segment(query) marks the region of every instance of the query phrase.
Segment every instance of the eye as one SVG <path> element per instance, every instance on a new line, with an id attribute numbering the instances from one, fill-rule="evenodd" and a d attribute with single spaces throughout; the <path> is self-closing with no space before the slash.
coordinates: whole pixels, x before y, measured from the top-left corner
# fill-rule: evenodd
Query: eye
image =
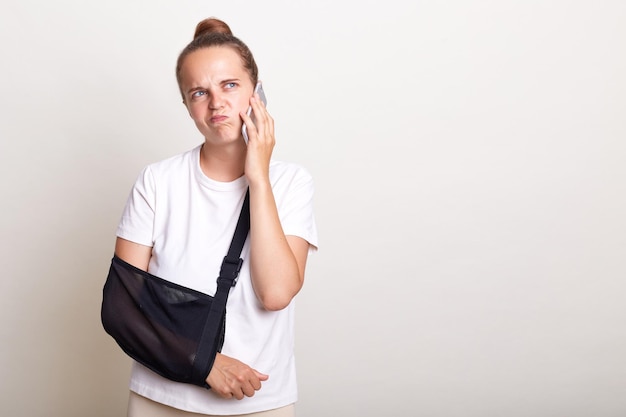
<path id="1" fill-rule="evenodd" d="M 205 95 L 206 95 L 206 91 L 202 90 L 199 90 L 192 93 L 191 96 L 194 99 L 199 98 Z"/>
<path id="2" fill-rule="evenodd" d="M 235 87 L 238 85 L 234 82 L 229 82 L 225 84 L 225 88 L 230 89 Z"/>

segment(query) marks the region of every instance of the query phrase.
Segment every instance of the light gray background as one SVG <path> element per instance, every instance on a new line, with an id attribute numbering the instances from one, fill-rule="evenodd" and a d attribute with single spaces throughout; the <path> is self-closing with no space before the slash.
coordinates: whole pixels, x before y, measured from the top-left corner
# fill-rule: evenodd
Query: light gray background
<path id="1" fill-rule="evenodd" d="M 626 282 L 626 141 L 626 3 L 621 1 L 248 1 L 19 1 L 2 3 L 0 15 L 1 197 L 0 414 L 4 416 L 125 416 L 129 362 L 98 322 L 101 292 L 113 248 L 115 227 L 130 187 L 144 165 L 192 148 L 201 140 L 178 97 L 173 64 L 200 19 L 213 15 L 225 19 L 256 55 L 277 127 L 277 157 L 306 165 L 316 179 L 316 209 L 322 249 L 310 262 L 304 291 L 298 296 L 297 346 L 300 388 L 299 416 L 482 416 L 626 416 Z"/>

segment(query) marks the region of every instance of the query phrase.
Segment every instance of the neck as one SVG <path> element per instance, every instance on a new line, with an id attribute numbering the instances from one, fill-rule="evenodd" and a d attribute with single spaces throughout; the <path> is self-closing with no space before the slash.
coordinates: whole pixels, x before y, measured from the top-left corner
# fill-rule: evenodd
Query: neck
<path id="1" fill-rule="evenodd" d="M 241 177 L 244 173 L 246 150 L 245 146 L 243 147 L 235 145 L 231 146 L 213 147 L 204 142 L 200 151 L 200 166 L 204 174 L 208 177 L 217 181 L 225 182 L 229 182 Z"/>

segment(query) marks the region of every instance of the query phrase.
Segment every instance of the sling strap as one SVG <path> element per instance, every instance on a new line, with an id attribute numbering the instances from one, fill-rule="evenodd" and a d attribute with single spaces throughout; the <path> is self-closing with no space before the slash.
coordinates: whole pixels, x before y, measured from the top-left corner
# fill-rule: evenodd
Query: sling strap
<path id="1" fill-rule="evenodd" d="M 214 363 L 215 356 L 211 357 L 212 352 L 217 352 L 218 337 L 225 313 L 226 305 L 230 289 L 236 284 L 243 262 L 240 256 L 249 231 L 250 224 L 249 201 L 249 188 L 246 193 L 236 228 L 227 254 L 223 260 L 217 280 L 217 288 L 211 308 L 205 324 L 198 350 L 193 365 L 193 373 L 195 378 L 202 378 L 206 379 Z"/>

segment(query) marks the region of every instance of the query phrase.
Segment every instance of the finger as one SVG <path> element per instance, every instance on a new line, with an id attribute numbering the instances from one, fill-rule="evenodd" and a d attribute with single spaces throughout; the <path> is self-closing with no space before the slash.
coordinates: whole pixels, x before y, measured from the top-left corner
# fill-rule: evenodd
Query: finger
<path id="1" fill-rule="evenodd" d="M 264 113 L 265 108 L 265 104 L 261 99 L 258 93 L 255 93 L 251 98 L 250 100 L 251 104 L 254 110 L 255 106 L 259 111 L 259 112 Z"/>
<path id="2" fill-rule="evenodd" d="M 245 396 L 243 391 L 240 389 L 236 389 L 238 390 L 234 390 L 233 395 L 237 400 L 242 400 L 244 397 Z"/>
<path id="3" fill-rule="evenodd" d="M 259 378 L 252 378 L 250 382 L 250 387 L 253 391 L 257 391 L 261 389 L 262 386 L 261 381 Z M 251 393 L 254 394 L 254 393 L 255 392 Z"/>
<path id="4" fill-rule="evenodd" d="M 257 109 L 255 114 L 255 118 L 257 129 L 259 134 L 263 134 L 266 138 L 273 141 L 274 129 L 274 121 L 261 100 L 257 100 Z"/>
<path id="5" fill-rule="evenodd" d="M 245 396 L 250 397 L 254 396 L 255 393 L 258 388 L 255 388 L 253 382 L 246 384 L 245 385 L 241 387 L 242 391 Z M 259 387 L 260 389 L 260 383 L 258 383 Z"/>
<path id="6" fill-rule="evenodd" d="M 244 112 L 240 112 L 240 116 L 242 120 L 243 123 L 246 127 L 248 138 L 252 136 L 256 137 L 256 127 L 254 123 L 250 117 L 245 113 Z"/>
<path id="7" fill-rule="evenodd" d="M 266 117 L 267 111 L 260 105 L 262 104 L 258 98 L 252 97 L 250 100 L 254 117 L 254 124 L 259 132 L 263 132 L 265 124 Z"/>
<path id="8" fill-rule="evenodd" d="M 266 105 L 263 101 L 263 99 L 262 101 L 260 95 L 258 92 L 254 94 L 254 96 L 263 107 L 266 107 Z"/>
<path id="9" fill-rule="evenodd" d="M 250 116 L 247 115 L 246 112 L 240 112 L 240 118 L 241 118 L 243 123 L 245 124 L 248 130 L 249 130 L 251 126 L 254 126 L 254 124 Z"/>
<path id="10" fill-rule="evenodd" d="M 269 375 L 262 373 L 256 370 L 254 370 L 254 372 L 257 378 L 261 381 L 265 381 L 269 379 Z"/>

